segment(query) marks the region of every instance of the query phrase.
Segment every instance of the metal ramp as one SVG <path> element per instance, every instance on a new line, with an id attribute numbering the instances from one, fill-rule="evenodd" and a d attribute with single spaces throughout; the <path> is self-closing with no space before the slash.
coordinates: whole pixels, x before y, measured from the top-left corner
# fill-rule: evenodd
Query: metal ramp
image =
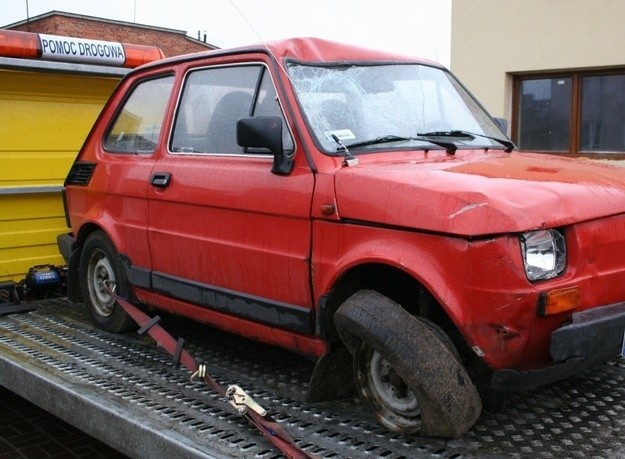
<path id="1" fill-rule="evenodd" d="M 127 455 L 139 458 L 174 457 L 245 458 L 276 459 L 282 456 L 224 400 L 201 383 L 190 383 L 188 372 L 174 366 L 169 356 L 157 348 L 152 340 L 135 334 L 112 335 L 94 328 L 82 308 L 73 306 L 65 299 L 38 301 L 36 311 L 0 316 L 0 384 Z M 247 340 L 183 319 L 167 316 L 160 323 L 175 336 L 186 338 L 188 351 L 206 363 L 210 374 L 222 384 L 239 384 L 270 412 L 304 449 L 322 458 L 371 458 L 392 459 L 415 458 L 531 457 L 535 458 L 588 457 L 625 458 L 625 360 L 614 360 L 564 382 L 539 389 L 511 395 L 504 412 L 496 415 L 483 414 L 475 426 L 463 438 L 450 441 L 393 434 L 378 426 L 356 399 L 321 403 L 305 403 L 304 398 L 313 364 L 294 354 Z"/>

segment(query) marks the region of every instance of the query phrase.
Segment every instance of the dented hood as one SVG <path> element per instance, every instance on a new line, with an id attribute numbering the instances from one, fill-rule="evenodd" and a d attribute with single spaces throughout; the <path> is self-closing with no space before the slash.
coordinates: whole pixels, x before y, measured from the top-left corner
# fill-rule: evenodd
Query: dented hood
<path id="1" fill-rule="evenodd" d="M 606 165 L 588 160 L 560 158 L 548 155 L 481 151 L 477 152 L 460 152 L 455 156 L 440 156 L 436 159 L 408 159 L 396 160 L 380 155 L 360 156 L 360 165 L 353 167 L 345 167 L 336 173 L 336 190 L 338 209 L 341 219 L 351 219 L 465 236 L 476 236 L 557 227 L 625 212 L 625 169 Z"/>

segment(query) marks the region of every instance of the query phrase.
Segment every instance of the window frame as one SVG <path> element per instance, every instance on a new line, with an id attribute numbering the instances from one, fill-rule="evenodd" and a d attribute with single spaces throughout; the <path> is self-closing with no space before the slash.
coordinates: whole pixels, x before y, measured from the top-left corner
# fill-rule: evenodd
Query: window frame
<path id="1" fill-rule="evenodd" d="M 602 151 L 598 152 L 586 151 L 580 151 L 582 120 L 582 81 L 584 77 L 596 77 L 618 75 L 625 76 L 625 67 L 618 68 L 585 70 L 573 70 L 565 71 L 521 73 L 513 74 L 513 93 L 511 135 L 514 142 L 519 145 L 519 132 L 521 84 L 525 81 L 543 79 L 570 78 L 572 86 L 571 91 L 571 114 L 569 122 L 569 151 L 524 149 L 519 150 L 529 152 L 540 152 L 565 156 L 601 159 L 625 159 L 625 151 Z"/>

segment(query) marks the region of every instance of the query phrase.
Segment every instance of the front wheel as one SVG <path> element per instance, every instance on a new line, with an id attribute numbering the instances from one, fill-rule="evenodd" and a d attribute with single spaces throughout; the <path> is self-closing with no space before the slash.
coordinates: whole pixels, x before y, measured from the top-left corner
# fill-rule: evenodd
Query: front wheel
<path id="1" fill-rule="evenodd" d="M 135 324 L 131 317 L 118 305 L 114 295 L 127 296 L 129 288 L 116 251 L 111 242 L 100 230 L 91 234 L 87 239 L 82 250 L 79 269 L 80 283 L 84 301 L 91 318 L 98 327 L 111 332 L 122 332 L 133 328 Z"/>
<path id="2" fill-rule="evenodd" d="M 417 398 L 413 392 L 385 358 L 377 351 L 361 340 L 355 349 L 354 356 L 354 369 L 356 386 L 361 397 L 375 415 L 381 424 L 390 430 L 406 433 L 418 433 L 421 425 L 421 409 Z"/>
<path id="3" fill-rule="evenodd" d="M 477 420 L 481 412 L 481 401 L 474 385 L 461 363 L 453 344 L 437 326 L 423 318 L 412 316 L 399 305 L 380 293 L 370 290 L 363 290 L 354 294 L 341 305 L 334 316 L 336 327 L 347 348 L 354 354 L 354 366 L 355 384 L 364 403 L 369 407 L 380 423 L 391 430 L 406 434 L 455 438 L 465 433 Z"/>

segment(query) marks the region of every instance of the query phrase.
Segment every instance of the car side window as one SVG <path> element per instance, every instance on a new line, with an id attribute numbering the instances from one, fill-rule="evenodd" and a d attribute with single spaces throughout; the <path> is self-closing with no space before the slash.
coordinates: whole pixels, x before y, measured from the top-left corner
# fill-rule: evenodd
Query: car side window
<path id="1" fill-rule="evenodd" d="M 169 99 L 174 80 L 173 75 L 144 81 L 136 86 L 124 103 L 104 138 L 104 150 L 115 153 L 150 154 L 154 152 L 161 130 L 167 103 Z"/>
<path id="2" fill-rule="evenodd" d="M 186 79 L 174 126 L 170 148 L 173 153 L 206 153 L 239 154 L 245 153 L 244 148 L 238 145 L 236 139 L 236 124 L 239 119 L 259 115 L 269 115 L 282 116 L 275 89 L 264 66 L 260 65 L 206 68 L 190 72 Z M 266 149 L 257 153 L 268 153 Z M 292 145 L 287 129 L 289 140 Z"/>

